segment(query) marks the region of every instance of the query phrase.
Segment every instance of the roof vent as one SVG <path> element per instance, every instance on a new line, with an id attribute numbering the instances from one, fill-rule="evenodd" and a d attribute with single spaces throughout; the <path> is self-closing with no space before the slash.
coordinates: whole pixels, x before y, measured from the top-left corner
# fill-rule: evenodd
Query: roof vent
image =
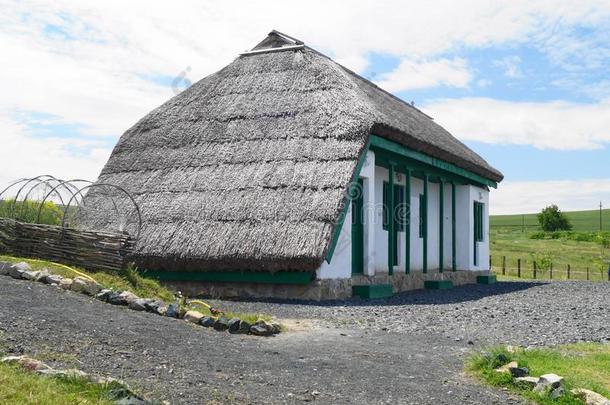
<path id="1" fill-rule="evenodd" d="M 304 47 L 304 42 L 275 30 L 272 30 L 265 39 L 255 46 L 252 50 L 244 52 L 240 55 L 246 55 L 270 52 L 281 51 L 295 49 L 300 49 Z"/>

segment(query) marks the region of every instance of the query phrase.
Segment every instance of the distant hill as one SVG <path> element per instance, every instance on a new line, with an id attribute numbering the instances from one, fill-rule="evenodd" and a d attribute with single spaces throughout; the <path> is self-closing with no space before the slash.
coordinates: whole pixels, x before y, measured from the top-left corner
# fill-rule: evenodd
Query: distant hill
<path id="1" fill-rule="evenodd" d="M 503 227 L 520 228 L 523 224 L 526 230 L 536 230 L 539 226 L 536 214 L 515 214 L 513 215 L 494 215 L 490 216 L 490 225 L 492 228 L 497 227 Z M 589 210 L 585 211 L 565 211 L 573 226 L 573 230 L 585 232 L 595 232 L 599 231 L 599 210 Z M 603 231 L 610 231 L 610 209 L 604 209 L 602 212 L 602 225 Z"/>

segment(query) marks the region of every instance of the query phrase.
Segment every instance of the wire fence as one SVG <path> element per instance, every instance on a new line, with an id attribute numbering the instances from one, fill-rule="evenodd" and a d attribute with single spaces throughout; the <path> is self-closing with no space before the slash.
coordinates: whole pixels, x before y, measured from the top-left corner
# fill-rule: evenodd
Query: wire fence
<path id="1" fill-rule="evenodd" d="M 498 275 L 510 276 L 519 278 L 549 280 L 569 280 L 610 281 L 610 269 L 585 267 L 583 268 L 573 268 L 570 264 L 554 266 L 552 263 L 542 266 L 535 261 L 518 259 L 509 261 L 506 256 L 500 256 L 499 263 L 494 261 L 490 255 L 490 267 L 491 271 Z"/>

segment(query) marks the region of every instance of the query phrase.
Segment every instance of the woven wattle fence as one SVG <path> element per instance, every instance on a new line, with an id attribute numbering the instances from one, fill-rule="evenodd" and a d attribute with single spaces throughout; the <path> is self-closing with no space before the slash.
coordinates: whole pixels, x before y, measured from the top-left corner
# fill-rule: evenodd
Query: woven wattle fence
<path id="1" fill-rule="evenodd" d="M 92 270 L 107 270 L 116 271 L 124 268 L 127 263 L 127 258 L 132 250 L 135 241 L 128 234 L 116 234 L 112 233 L 80 230 L 58 226 L 18 222 L 12 219 L 0 218 L 0 253 L 23 257 L 30 257 L 48 260 Z"/>

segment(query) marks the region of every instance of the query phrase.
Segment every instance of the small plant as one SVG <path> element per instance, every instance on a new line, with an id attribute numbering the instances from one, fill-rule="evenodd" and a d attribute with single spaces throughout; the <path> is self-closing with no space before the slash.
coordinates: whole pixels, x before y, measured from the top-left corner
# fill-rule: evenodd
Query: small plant
<path id="1" fill-rule="evenodd" d="M 561 231 L 565 230 L 567 231 L 572 229 L 572 226 L 567 216 L 560 211 L 557 205 L 552 205 L 543 209 L 540 214 L 537 215 L 538 220 L 542 229 L 547 232 Z"/>

